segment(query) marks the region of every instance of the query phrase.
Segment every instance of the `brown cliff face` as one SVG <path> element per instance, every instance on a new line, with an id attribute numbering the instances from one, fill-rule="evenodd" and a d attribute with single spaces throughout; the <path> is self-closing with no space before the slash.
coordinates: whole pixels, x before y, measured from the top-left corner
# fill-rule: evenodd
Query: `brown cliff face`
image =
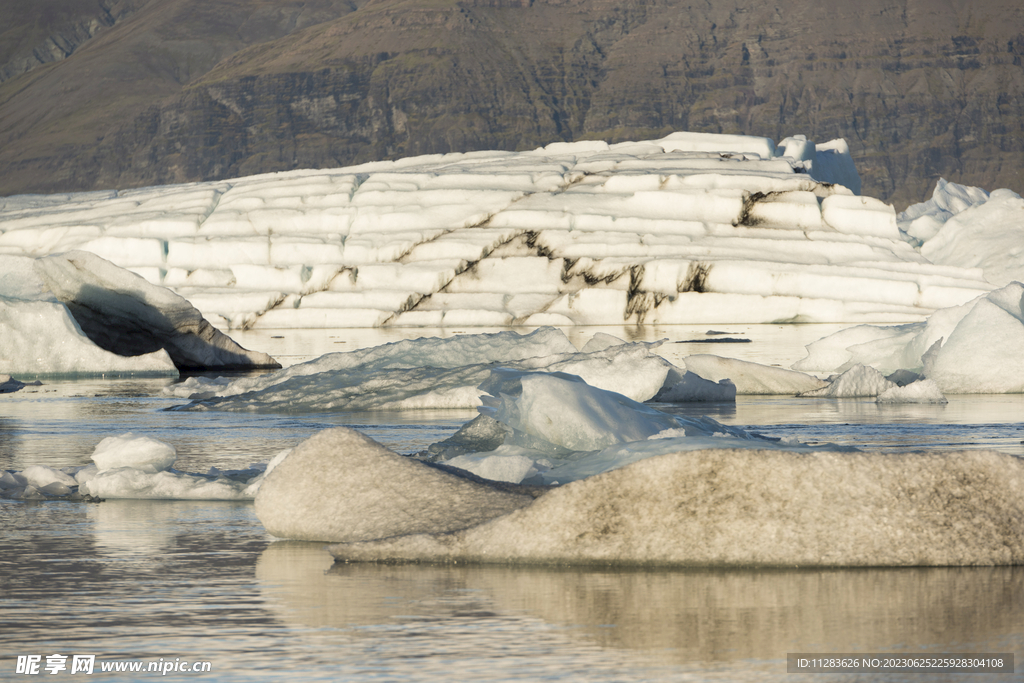
<path id="1" fill-rule="evenodd" d="M 120 187 L 229 177 L 274 170 L 345 165 L 374 159 L 485 148 L 522 150 L 559 140 L 648 138 L 679 130 L 753 134 L 775 138 L 801 133 L 817 141 L 846 137 L 864 181 L 864 191 L 901 205 L 925 198 L 939 175 L 963 183 L 1024 190 L 1024 7 L 1012 0 L 866 0 L 854 3 L 831 0 L 743 3 L 733 0 L 387 0 L 306 2 L 161 0 L 144 5 L 128 18 L 100 32 L 67 58 L 0 84 L 0 193 Z"/>

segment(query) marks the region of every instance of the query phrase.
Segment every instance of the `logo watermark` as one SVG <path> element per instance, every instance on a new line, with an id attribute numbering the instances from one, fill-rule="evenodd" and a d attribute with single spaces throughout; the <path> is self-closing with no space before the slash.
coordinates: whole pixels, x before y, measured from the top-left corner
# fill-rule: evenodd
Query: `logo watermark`
<path id="1" fill-rule="evenodd" d="M 109 660 L 97 661 L 97 654 L 80 654 L 64 655 L 56 653 L 51 655 L 17 655 L 15 673 L 28 675 L 65 673 L 72 674 L 91 674 L 95 672 L 110 673 L 152 673 L 162 675 L 170 673 L 207 673 L 212 671 L 212 663 L 208 661 L 191 661 L 178 658 L 173 660 L 161 658 L 157 660 Z"/>

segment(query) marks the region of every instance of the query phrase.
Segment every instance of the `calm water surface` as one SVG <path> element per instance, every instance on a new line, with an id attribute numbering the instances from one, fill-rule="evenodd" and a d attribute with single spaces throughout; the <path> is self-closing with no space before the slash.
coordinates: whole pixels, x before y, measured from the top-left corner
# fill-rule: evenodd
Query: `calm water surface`
<path id="1" fill-rule="evenodd" d="M 31 680 L 15 674 L 16 655 L 95 654 L 98 661 L 210 661 L 210 673 L 166 675 L 171 680 L 510 681 L 562 680 L 605 681 L 918 680 L 1020 680 L 1012 675 L 819 675 L 786 673 L 786 652 L 1016 653 L 1019 672 L 1024 661 L 1024 568 L 857 569 L 853 570 L 628 570 L 462 566 L 334 565 L 321 544 L 276 541 L 265 533 L 248 503 L 165 501 L 48 502 L 28 503 L 0 500 L 0 652 L 0 678 Z M 263 462 L 318 430 L 339 425 L 353 426 L 404 453 L 446 437 L 475 414 L 471 411 L 283 416 L 167 412 L 160 409 L 182 402 L 159 394 L 167 379 L 54 382 L 0 398 L 0 469 L 85 464 L 100 438 L 132 431 L 165 440 L 179 449 L 178 469 L 197 471 Z M 891 449 L 992 447 L 1024 455 L 1024 403 L 1021 396 L 951 397 L 948 406 L 880 406 L 865 400 L 834 401 L 741 397 L 737 404 L 675 407 L 771 435 Z M 829 333 L 803 325 L 723 328 L 751 336 L 752 344 L 678 344 L 673 353 L 707 352 L 787 365 L 802 356 L 802 345 Z M 344 337 L 339 333 L 253 333 L 241 343 L 277 354 L 287 365 L 339 347 L 353 348 L 404 337 L 394 332 L 356 331 Z M 692 339 L 701 329 L 638 331 L 633 338 Z M 160 674 L 96 673 L 111 680 L 144 680 Z"/>

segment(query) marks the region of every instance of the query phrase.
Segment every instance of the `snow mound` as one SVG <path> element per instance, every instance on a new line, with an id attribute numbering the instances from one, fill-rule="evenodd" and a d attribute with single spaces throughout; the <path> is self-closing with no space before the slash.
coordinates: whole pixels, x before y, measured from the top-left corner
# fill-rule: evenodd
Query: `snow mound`
<path id="1" fill-rule="evenodd" d="M 635 323 L 898 322 L 922 319 L 935 309 L 963 303 L 992 288 L 978 269 L 930 263 L 902 239 L 894 208 L 874 198 L 857 196 L 861 184 L 845 141 L 818 144 L 796 135 L 778 144 L 760 137 L 678 132 L 659 140 L 611 145 L 598 141 L 554 144 L 535 151 L 434 155 L 327 170 L 302 170 L 221 181 L 103 193 L 74 193 L 57 203 L 16 196 L 0 204 L 0 254 L 39 256 L 76 249 L 93 253 L 180 294 L 216 325 L 230 329 L 585 325 Z"/>
<path id="2" fill-rule="evenodd" d="M 1024 563 L 1024 527 L 1006 522 L 1024 516 L 1024 460 L 991 450 L 950 453 L 795 453 L 780 451 L 714 449 L 666 454 L 551 490 L 523 508 L 460 531 L 413 534 L 331 545 L 329 550 L 340 561 L 381 561 L 720 566 L 890 566 L 1000 565 Z M 365 515 L 395 514 L 380 508 Z"/>

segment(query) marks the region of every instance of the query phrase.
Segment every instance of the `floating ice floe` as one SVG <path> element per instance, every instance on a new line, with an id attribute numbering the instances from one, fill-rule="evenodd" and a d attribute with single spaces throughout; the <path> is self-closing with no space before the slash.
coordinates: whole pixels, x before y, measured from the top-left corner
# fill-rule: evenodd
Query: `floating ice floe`
<path id="1" fill-rule="evenodd" d="M 560 143 L 528 152 L 479 152 L 418 157 L 331 170 L 303 170 L 222 181 L 114 192 L 12 197 L 0 201 L 0 253 L 39 256 L 75 248 L 95 253 L 185 297 L 217 326 L 231 328 L 407 327 L 740 322 L 899 322 L 921 320 L 936 309 L 961 304 L 992 288 L 977 263 L 933 265 L 901 237 L 894 208 L 874 198 L 857 196 L 860 183 L 844 141 L 817 144 L 795 135 L 777 145 L 762 137 L 675 133 L 660 140 L 612 144 L 596 141 Z"/>
<path id="2" fill-rule="evenodd" d="M 808 346 L 808 357 L 793 366 L 802 371 L 844 371 L 857 364 L 869 365 L 886 375 L 901 370 L 919 374 L 934 382 L 941 392 L 948 394 L 993 393 L 1024 393 L 1024 305 L 1024 284 L 1014 282 L 961 306 L 936 311 L 926 322 L 890 327 L 860 326 L 841 331 Z"/>
<path id="3" fill-rule="evenodd" d="M 95 499 L 119 498 L 148 499 L 252 500 L 265 474 L 276 463 L 251 465 L 248 469 L 228 472 L 211 471 L 207 474 L 187 473 L 172 469 L 176 455 L 175 447 L 152 438 L 128 433 L 120 436 L 104 438 L 96 447 L 92 457 L 94 463 L 86 466 L 75 466 L 58 469 L 39 465 L 31 466 L 20 472 L 3 472 L 0 476 L 0 497 L 23 500 L 40 500 L 52 498 Z"/>
<path id="4" fill-rule="evenodd" d="M 280 366 L 266 354 L 245 350 L 207 322 L 185 299 L 89 252 L 76 251 L 37 259 L 0 255 L 0 369 L 10 374 L 37 375 L 142 373 L 177 374 L 177 369 L 247 369 Z"/>
<path id="5" fill-rule="evenodd" d="M 42 383 L 37 381 L 30 383 L 22 382 L 13 378 L 9 375 L 5 374 L 0 374 L 0 394 L 7 393 L 12 393 L 21 390 L 26 386 L 33 385 L 37 386 Z"/>
<path id="6" fill-rule="evenodd" d="M 366 410 L 472 408 L 482 405 L 480 386 L 497 366 L 516 370 L 568 373 L 579 377 L 595 387 L 612 390 L 638 401 L 735 400 L 735 386 L 708 381 L 675 366 L 652 351 L 652 344 L 623 342 L 607 335 L 578 352 L 561 330 L 541 328 L 525 336 L 510 330 L 498 333 L 411 340 L 350 352 L 334 353 L 263 376 L 222 381 L 193 378 L 165 390 L 173 395 L 194 399 L 192 403 L 175 409 L 274 412 L 362 411 Z"/>

